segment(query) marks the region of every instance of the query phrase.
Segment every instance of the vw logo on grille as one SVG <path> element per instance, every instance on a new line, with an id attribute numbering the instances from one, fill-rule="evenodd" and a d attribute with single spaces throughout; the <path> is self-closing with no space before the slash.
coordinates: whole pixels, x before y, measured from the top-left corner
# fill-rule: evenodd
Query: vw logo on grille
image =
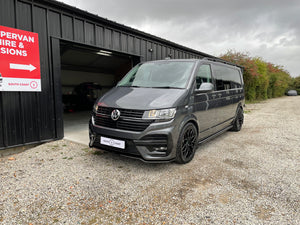
<path id="1" fill-rule="evenodd" d="M 111 116 L 112 120 L 116 121 L 117 120 L 119 119 L 120 115 L 120 111 L 117 109 L 116 109 L 112 111 Z"/>

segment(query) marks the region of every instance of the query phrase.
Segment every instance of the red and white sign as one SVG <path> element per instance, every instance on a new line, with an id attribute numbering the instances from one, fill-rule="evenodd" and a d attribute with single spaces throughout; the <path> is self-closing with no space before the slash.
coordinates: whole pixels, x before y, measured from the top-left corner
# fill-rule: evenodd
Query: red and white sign
<path id="1" fill-rule="evenodd" d="M 0 91 L 41 91 L 41 85 L 40 62 L 39 49 L 38 34 L 36 33 L 21 30 L 7 27 L 3 26 L 0 26 Z"/>

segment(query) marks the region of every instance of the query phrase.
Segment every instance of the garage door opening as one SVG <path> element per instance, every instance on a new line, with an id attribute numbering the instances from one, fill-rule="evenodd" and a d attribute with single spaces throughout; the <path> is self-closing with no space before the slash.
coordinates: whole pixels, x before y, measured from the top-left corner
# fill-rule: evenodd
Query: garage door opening
<path id="1" fill-rule="evenodd" d="M 105 50 L 92 48 L 71 43 L 62 42 L 60 47 L 61 51 L 61 74 L 62 96 L 64 115 L 64 138 L 84 144 L 88 144 L 88 122 L 95 100 L 103 95 L 117 84 L 117 83 L 133 66 L 139 62 L 139 57 L 127 55 Z"/>

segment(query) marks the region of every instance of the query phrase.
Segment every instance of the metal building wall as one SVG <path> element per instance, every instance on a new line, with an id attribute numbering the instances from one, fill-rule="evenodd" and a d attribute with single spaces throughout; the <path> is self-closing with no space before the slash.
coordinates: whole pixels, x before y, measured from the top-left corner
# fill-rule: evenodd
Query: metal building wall
<path id="1" fill-rule="evenodd" d="M 198 58 L 212 56 L 185 47 L 151 35 L 102 18 L 56 1 L 36 0 L 0 0 L 0 25 L 6 26 L 38 33 L 39 37 L 41 69 L 42 92 L 30 93 L 32 92 L 0 92 L 0 149 L 27 144 L 62 138 L 63 133 L 62 110 L 60 76 L 60 56 L 59 41 L 62 40 L 83 44 L 93 47 L 115 51 L 131 55 L 140 56 L 141 61 L 164 59 L 170 55 L 173 58 Z"/>

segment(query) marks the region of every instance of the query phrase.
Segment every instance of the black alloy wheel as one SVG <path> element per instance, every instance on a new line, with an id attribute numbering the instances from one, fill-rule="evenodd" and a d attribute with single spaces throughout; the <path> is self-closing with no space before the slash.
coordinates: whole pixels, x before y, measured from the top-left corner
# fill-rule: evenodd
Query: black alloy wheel
<path id="1" fill-rule="evenodd" d="M 185 125 L 180 134 L 177 146 L 177 151 L 176 162 L 182 164 L 190 162 L 193 158 L 195 154 L 195 152 L 197 145 L 197 130 L 195 126 L 191 123 L 189 123 Z"/>
<path id="2" fill-rule="evenodd" d="M 234 121 L 233 126 L 231 130 L 234 131 L 238 132 L 239 131 L 241 130 L 244 120 L 244 113 L 242 108 L 240 107 L 239 107 L 236 117 Z"/>

